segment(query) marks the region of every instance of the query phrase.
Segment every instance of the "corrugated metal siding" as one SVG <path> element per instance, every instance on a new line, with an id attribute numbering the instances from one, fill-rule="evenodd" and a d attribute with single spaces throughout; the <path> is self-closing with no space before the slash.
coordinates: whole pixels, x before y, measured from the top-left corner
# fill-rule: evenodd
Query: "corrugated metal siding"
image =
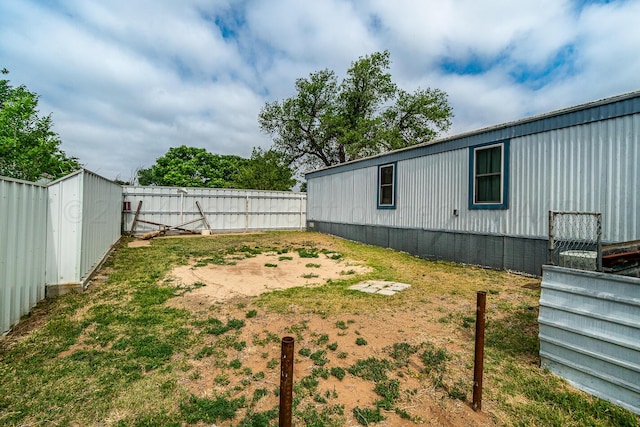
<path id="1" fill-rule="evenodd" d="M 82 187 L 83 173 L 78 172 L 56 181 L 48 187 L 48 195 L 49 211 L 47 231 L 47 259 L 46 282 L 50 285 L 73 283 L 79 283 L 79 276 L 81 255 L 82 217 L 83 192 Z"/>
<path id="2" fill-rule="evenodd" d="M 539 319 L 540 352 L 542 366 L 565 378 L 576 387 L 640 414 L 640 279 L 556 267 L 544 266 Z"/>
<path id="3" fill-rule="evenodd" d="M 100 261 L 120 236 L 122 200 L 122 187 L 89 171 L 83 170 L 54 182 L 48 187 L 49 221 L 47 232 L 47 262 L 46 281 L 48 285 L 58 285 L 81 282 L 94 265 Z"/>
<path id="4" fill-rule="evenodd" d="M 548 224 L 546 214 L 549 210 L 564 211 L 594 211 L 603 213 L 603 241 L 614 242 L 637 239 L 640 235 L 640 195 L 637 190 L 640 179 L 637 166 L 640 162 L 640 114 L 568 128 L 511 140 L 511 168 L 510 209 L 506 212 L 508 225 L 504 232 L 511 235 L 546 237 Z"/>
<path id="5" fill-rule="evenodd" d="M 30 183 L 10 179 L 0 178 L 0 334 L 5 332 L 45 296 L 45 261 L 46 245 L 45 232 L 47 212 L 47 203 L 46 188 Z"/>
<path id="6" fill-rule="evenodd" d="M 113 245 L 120 238 L 121 232 L 122 208 L 122 187 L 86 170 L 83 175 L 82 220 L 81 253 L 78 275 L 78 280 L 84 278 L 98 262 L 100 262 Z"/>
<path id="7" fill-rule="evenodd" d="M 141 187 L 125 186 L 124 191 L 124 201 L 130 205 L 130 211 L 124 211 L 124 230 L 129 231 L 139 202 L 143 202 L 139 218 L 158 223 L 174 226 L 198 219 L 200 215 L 194 202 L 199 202 L 212 230 L 227 231 L 294 229 L 304 229 L 306 225 L 307 202 L 305 193 L 251 190 L 195 188 L 186 188 L 186 194 L 181 194 L 176 187 Z M 138 222 L 136 232 L 154 230 L 157 226 Z M 202 230 L 206 226 L 200 221 L 184 226 L 191 230 Z"/>
<path id="8" fill-rule="evenodd" d="M 640 193 L 636 190 L 640 178 L 637 166 L 640 162 L 640 114 L 549 131 L 510 140 L 509 210 L 468 210 L 468 177 L 469 171 L 468 148 L 399 161 L 397 165 L 397 208 L 393 210 L 377 210 L 377 166 L 318 176 L 308 176 L 309 204 L 309 220 L 351 224 L 372 225 L 542 238 L 547 236 L 549 210 L 595 211 L 603 213 L 603 240 L 609 242 L 640 239 Z M 458 210 L 459 216 L 453 216 L 454 209 Z"/>

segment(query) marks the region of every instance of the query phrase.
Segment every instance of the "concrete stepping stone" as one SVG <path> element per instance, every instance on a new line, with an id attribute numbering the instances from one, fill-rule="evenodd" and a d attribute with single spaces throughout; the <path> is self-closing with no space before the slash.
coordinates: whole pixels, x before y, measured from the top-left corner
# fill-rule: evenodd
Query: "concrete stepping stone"
<path id="1" fill-rule="evenodd" d="M 347 289 L 355 290 L 367 293 L 376 293 L 382 295 L 390 296 L 396 293 L 404 290 L 410 287 L 411 285 L 403 283 L 386 281 L 378 281 L 372 280 L 359 283 L 351 286 Z"/>

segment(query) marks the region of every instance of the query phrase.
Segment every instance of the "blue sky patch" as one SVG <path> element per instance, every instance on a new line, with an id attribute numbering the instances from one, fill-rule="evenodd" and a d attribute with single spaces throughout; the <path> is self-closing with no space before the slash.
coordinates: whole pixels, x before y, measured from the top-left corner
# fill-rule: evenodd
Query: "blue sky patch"
<path id="1" fill-rule="evenodd" d="M 590 5 L 595 4 L 607 4 L 615 2 L 616 0 L 574 0 L 574 3 L 579 10 L 581 10 Z M 617 1 L 621 1 L 622 0 L 617 0 Z"/>
<path id="2" fill-rule="evenodd" d="M 483 74 L 490 70 L 504 61 L 506 57 L 504 54 L 491 59 L 483 59 L 473 53 L 469 57 L 461 58 L 446 57 L 441 60 L 438 67 L 446 74 L 469 75 L 478 75 Z"/>
<path id="3" fill-rule="evenodd" d="M 544 86 L 554 80 L 565 78 L 577 74 L 575 63 L 575 58 L 576 54 L 574 45 L 567 45 L 562 48 L 548 61 L 544 64 L 538 64 L 533 66 L 526 64 L 519 64 L 512 69 L 509 74 L 515 82 L 529 87 L 535 90 Z"/>
<path id="4" fill-rule="evenodd" d="M 218 28 L 222 37 L 226 40 L 238 40 L 240 33 L 246 26 L 246 20 L 243 8 L 232 8 L 225 12 L 227 13 L 218 14 L 213 21 Z"/>
<path id="5" fill-rule="evenodd" d="M 377 33 L 381 31 L 382 31 L 383 27 L 382 21 L 379 15 L 375 14 L 370 14 L 369 17 L 368 22 L 368 26 L 372 33 Z"/>

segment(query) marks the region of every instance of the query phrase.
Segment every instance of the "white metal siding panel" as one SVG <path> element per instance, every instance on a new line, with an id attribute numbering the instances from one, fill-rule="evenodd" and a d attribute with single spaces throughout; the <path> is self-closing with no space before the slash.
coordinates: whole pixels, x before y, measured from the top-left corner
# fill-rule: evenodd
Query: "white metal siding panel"
<path id="1" fill-rule="evenodd" d="M 544 266 L 539 318 L 540 330 L 540 354 L 543 366 L 566 379 L 578 388 L 622 406 L 640 415 L 640 344 L 638 340 L 640 333 L 640 279 L 554 267 Z"/>
<path id="2" fill-rule="evenodd" d="M 640 239 L 639 217 L 638 164 L 640 160 L 639 146 L 640 114 L 532 135 L 511 140 L 511 165 L 510 208 L 507 212 L 509 225 L 504 232 L 510 235 L 546 237 L 548 224 L 547 212 L 551 210 L 572 211 L 594 211 L 603 213 L 603 240 L 611 242 Z"/>
<path id="3" fill-rule="evenodd" d="M 77 280 L 83 279 L 95 264 L 102 260 L 113 244 L 119 239 L 120 235 L 122 204 L 122 187 L 91 172 L 85 171 L 83 182 L 82 228 L 81 247 L 81 260 L 77 276 Z"/>
<path id="4" fill-rule="evenodd" d="M 466 150 L 456 150 L 433 156 L 412 159 L 398 163 L 398 192 L 399 196 L 398 221 L 393 225 L 404 227 L 438 230 L 465 230 L 469 228 L 470 221 L 476 221 L 475 217 L 467 212 L 467 196 L 466 185 L 459 185 L 467 182 L 468 156 Z M 454 210 L 458 210 L 459 216 L 454 216 Z"/>
<path id="5" fill-rule="evenodd" d="M 47 229 L 47 258 L 46 283 L 50 285 L 73 283 L 79 283 L 79 274 L 81 254 L 82 214 L 82 199 L 83 193 L 82 189 L 83 173 L 78 173 L 58 181 L 48 187 L 48 197 L 49 211 Z"/>
<path id="6" fill-rule="evenodd" d="M 376 216 L 377 199 L 377 168 L 367 168 L 351 171 L 349 173 L 330 175 L 308 181 L 308 189 L 310 197 L 309 205 L 310 220 L 338 222 L 357 224 L 369 224 L 383 219 Z"/>
<path id="7" fill-rule="evenodd" d="M 46 189 L 40 186 L 25 182 L 0 178 L 0 334 L 5 332 L 44 297 L 45 287 L 45 256 L 46 248 L 45 231 L 47 211 Z"/>

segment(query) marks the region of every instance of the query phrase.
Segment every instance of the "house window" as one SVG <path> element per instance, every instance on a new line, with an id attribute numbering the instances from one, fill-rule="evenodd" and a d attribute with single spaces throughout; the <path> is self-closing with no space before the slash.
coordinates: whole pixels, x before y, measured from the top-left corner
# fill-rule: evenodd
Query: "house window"
<path id="1" fill-rule="evenodd" d="M 509 148 L 508 141 L 503 142 L 487 144 L 470 148 L 470 172 L 469 195 L 469 209 L 508 209 L 508 180 Z"/>
<path id="2" fill-rule="evenodd" d="M 395 209 L 396 205 L 396 163 L 381 165 L 378 169 L 378 209 Z"/>

